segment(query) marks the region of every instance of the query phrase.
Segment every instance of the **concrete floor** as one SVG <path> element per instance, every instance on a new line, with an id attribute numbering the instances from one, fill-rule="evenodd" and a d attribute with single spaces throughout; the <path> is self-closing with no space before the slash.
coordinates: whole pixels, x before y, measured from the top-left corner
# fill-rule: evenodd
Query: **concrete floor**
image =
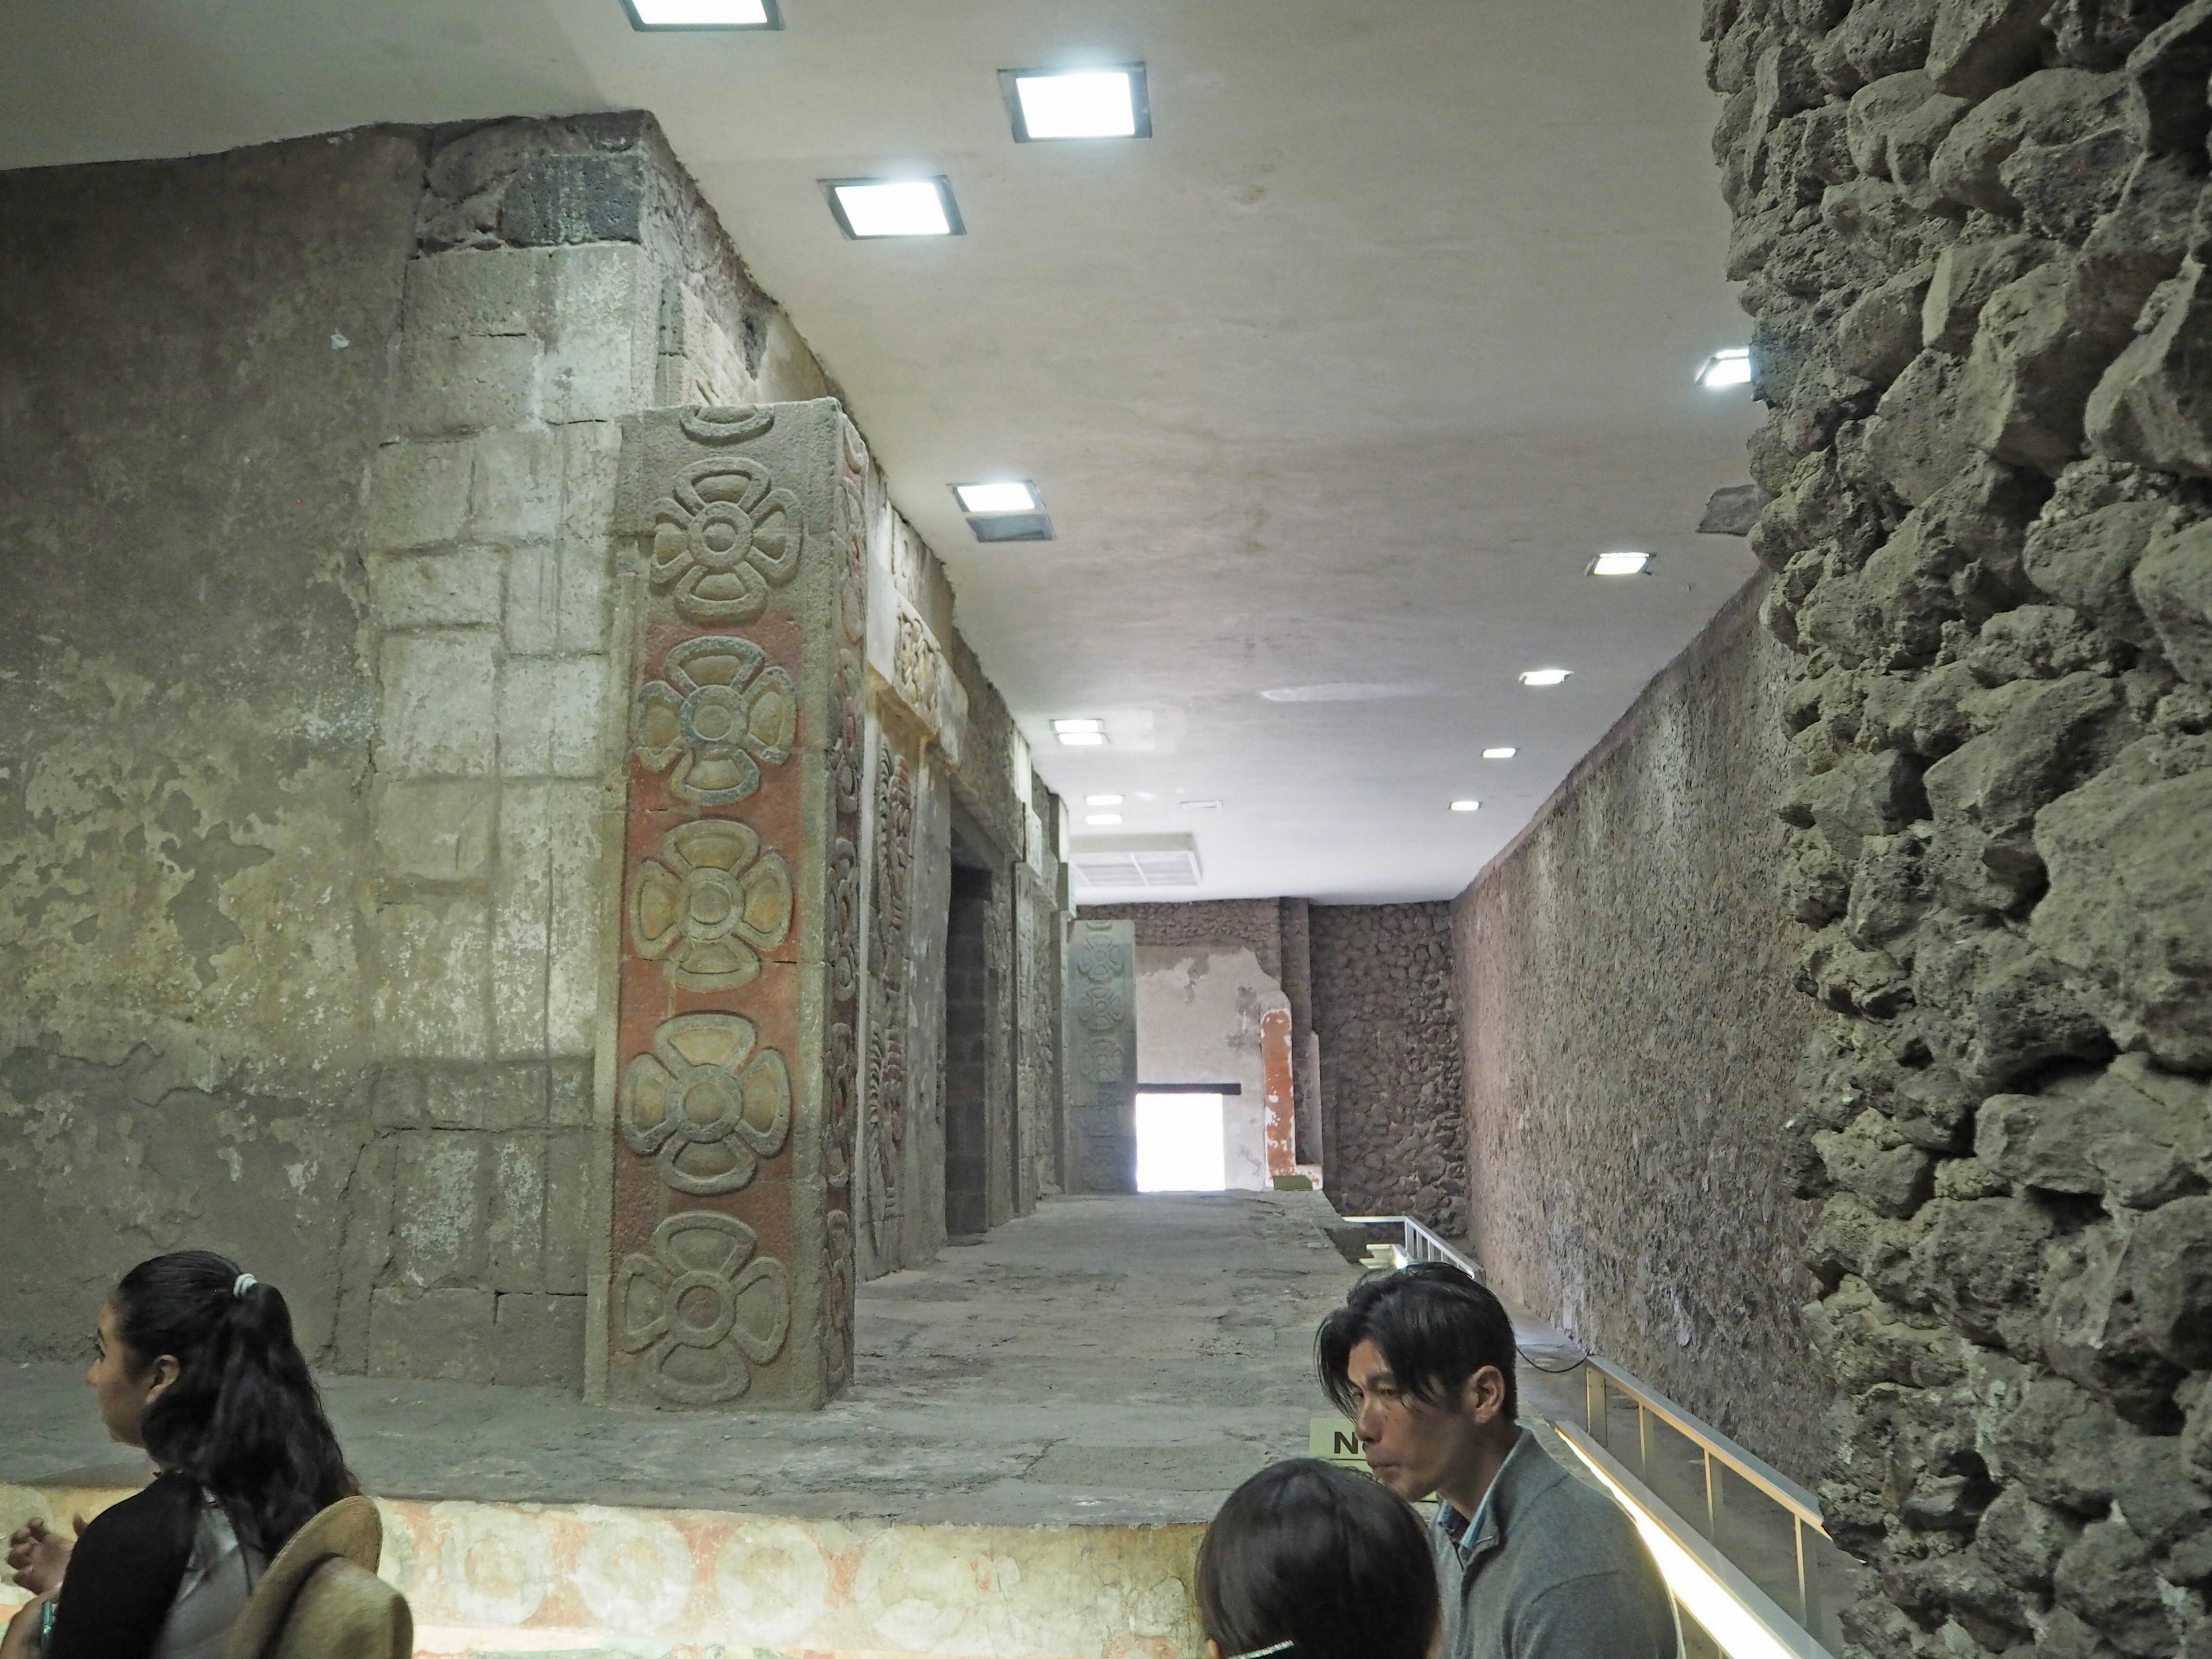
<path id="1" fill-rule="evenodd" d="M 667 1413 L 596 1409 L 555 1391 L 331 1376 L 324 1384 L 348 1456 L 368 1489 L 386 1497 L 704 1509 L 813 1519 L 871 1517 L 935 1523 L 1121 1525 L 1208 1520 L 1227 1491 L 1267 1462 L 1305 1451 L 1310 1419 L 1331 1411 L 1311 1377 L 1313 1328 L 1357 1276 L 1322 1230 L 1337 1218 L 1317 1193 L 1054 1199 L 974 1244 L 950 1248 L 928 1268 L 899 1273 L 866 1286 L 858 1302 L 858 1381 L 846 1397 L 817 1415 Z M 45 1486 L 136 1485 L 145 1468 L 105 1441 L 76 1366 L 0 1368 L 0 1481 Z"/>

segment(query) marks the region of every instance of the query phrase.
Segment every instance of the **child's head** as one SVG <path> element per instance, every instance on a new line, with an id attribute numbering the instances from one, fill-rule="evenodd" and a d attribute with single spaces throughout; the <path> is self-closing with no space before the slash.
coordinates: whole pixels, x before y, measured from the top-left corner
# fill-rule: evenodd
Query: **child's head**
<path id="1" fill-rule="evenodd" d="M 1211 1659 L 1274 1650 L 1284 1659 L 1428 1659 L 1440 1621 L 1437 1583 L 1426 1529 L 1409 1504 L 1362 1474 L 1308 1459 L 1279 1462 L 1246 1481 L 1226 1501 L 1206 1534 L 1199 1553 L 1196 1594 Z"/>

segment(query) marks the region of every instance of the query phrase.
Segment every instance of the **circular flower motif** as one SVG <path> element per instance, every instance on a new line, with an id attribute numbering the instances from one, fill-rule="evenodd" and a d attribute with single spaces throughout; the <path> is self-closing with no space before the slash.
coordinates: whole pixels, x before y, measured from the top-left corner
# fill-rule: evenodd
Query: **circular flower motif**
<path id="1" fill-rule="evenodd" d="M 1113 979 L 1125 969 L 1125 957 L 1121 946 L 1108 932 L 1086 932 L 1085 938 L 1075 948 L 1073 965 L 1080 976 L 1093 982 Z"/>
<path id="2" fill-rule="evenodd" d="M 781 667 L 766 666 L 766 653 L 752 641 L 733 636 L 704 635 L 678 644 L 665 659 L 660 679 L 647 683 L 638 692 L 635 748 L 640 760 L 650 771 L 671 770 L 671 791 L 702 805 L 726 805 L 752 794 L 761 782 L 760 763 L 780 766 L 788 759 L 797 733 L 798 696 L 790 675 Z"/>
<path id="3" fill-rule="evenodd" d="M 1075 998 L 1079 1021 L 1087 1030 L 1100 1033 L 1110 1031 L 1127 1018 L 1127 1000 L 1118 984 L 1091 982 L 1081 987 Z"/>
<path id="4" fill-rule="evenodd" d="M 760 972 L 761 953 L 779 947 L 788 936 L 793 902 L 791 873 L 784 858 L 772 850 L 762 854 L 760 836 L 746 824 L 730 820 L 701 819 L 679 826 L 663 838 L 659 861 L 647 860 L 641 866 L 634 884 L 630 918 L 636 950 L 646 959 L 666 959 L 670 977 L 680 988 L 695 990 L 726 990 L 750 982 Z"/>
<path id="5" fill-rule="evenodd" d="M 617 1341 L 626 1352 L 648 1352 L 646 1362 L 654 1392 L 677 1404 L 705 1406 L 741 1396 L 750 1385 L 750 1365 L 769 1364 L 782 1350 L 789 1328 L 789 1295 L 783 1264 L 771 1258 L 749 1262 L 757 1241 L 755 1231 L 733 1218 L 690 1211 L 667 1218 L 653 1231 L 649 1254 L 632 1254 L 618 1267 L 614 1285 Z"/>
<path id="6" fill-rule="evenodd" d="M 758 1033 L 750 1021 L 732 1014 L 702 1013 L 673 1017 L 655 1031 L 652 1053 L 635 1057 L 623 1075 L 619 1127 L 627 1144 L 639 1155 L 655 1157 L 659 1178 L 674 1190 L 701 1196 L 734 1191 L 751 1182 L 760 1158 L 781 1152 L 787 1136 L 791 1110 L 791 1081 L 784 1057 L 773 1048 L 754 1054 Z"/>
<path id="7" fill-rule="evenodd" d="M 655 503 L 653 541 L 647 574 L 654 586 L 672 586 L 678 611 L 696 622 L 720 625 L 749 621 L 763 613 L 771 587 L 784 586 L 797 574 L 804 538 L 796 496 L 774 486 L 765 470 L 750 460 L 727 456 L 696 465 L 670 496 Z"/>

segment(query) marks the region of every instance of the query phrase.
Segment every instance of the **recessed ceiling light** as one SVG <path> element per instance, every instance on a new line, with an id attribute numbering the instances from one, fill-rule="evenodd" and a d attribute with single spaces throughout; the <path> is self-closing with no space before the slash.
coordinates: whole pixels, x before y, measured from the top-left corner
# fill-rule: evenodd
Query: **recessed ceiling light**
<path id="1" fill-rule="evenodd" d="M 1516 757 L 1518 750 L 1512 746 L 1496 746 L 1484 749 L 1481 752 L 1481 758 L 1487 760 L 1507 760 Z"/>
<path id="2" fill-rule="evenodd" d="M 1450 810 L 1456 813 L 1470 813 L 1478 811 L 1481 804 L 1478 799 L 1465 799 L 1454 800 L 1450 804 Z"/>
<path id="3" fill-rule="evenodd" d="M 676 30 L 775 29 L 782 27 L 775 0 L 623 0 L 634 28 L 641 31 Z"/>
<path id="4" fill-rule="evenodd" d="M 1058 740 L 1063 746 L 1079 747 L 1090 747 L 1104 746 L 1108 739 L 1103 732 L 1075 731 L 1058 733 Z"/>
<path id="5" fill-rule="evenodd" d="M 1120 826 L 1124 821 L 1121 814 L 1115 812 L 1095 812 L 1085 815 L 1086 825 L 1096 827 Z"/>
<path id="6" fill-rule="evenodd" d="M 1694 377 L 1697 382 L 1709 389 L 1724 389 L 1749 384 L 1754 378 L 1749 348 L 1732 348 L 1717 351 L 1703 363 Z"/>
<path id="7" fill-rule="evenodd" d="M 1547 667 L 1523 672 L 1518 677 L 1522 684 L 1533 687 L 1549 687 L 1561 684 L 1570 677 L 1571 671 L 1555 667 Z"/>
<path id="8" fill-rule="evenodd" d="M 1032 483 L 1018 480 L 1003 480 L 958 484 L 951 486 L 963 512 L 981 514 L 1034 512 L 1042 506 Z"/>
<path id="9" fill-rule="evenodd" d="M 1061 718 L 1054 720 L 1051 723 L 1054 732 L 1064 735 L 1070 733 L 1099 733 L 1104 731 L 1103 720 L 1093 718 Z"/>
<path id="10" fill-rule="evenodd" d="M 822 181 L 835 218 L 848 237 L 855 240 L 939 236 L 965 234 L 948 179 L 942 177 L 901 179 L 839 179 Z"/>
<path id="11" fill-rule="evenodd" d="M 1610 577 L 1633 576 L 1647 573 L 1652 565 L 1652 556 L 1646 552 L 1629 551 L 1616 551 L 1599 554 L 1589 568 L 1589 574 L 1595 576 Z"/>
<path id="12" fill-rule="evenodd" d="M 1016 142 L 1066 139 L 1150 137 L 1152 132 L 1144 64 L 1135 64 L 1056 71 L 1035 69 L 1000 72 Z"/>
<path id="13" fill-rule="evenodd" d="M 1088 795 L 1085 798 L 1085 805 L 1093 807 L 1115 807 L 1123 804 L 1124 797 L 1117 793 L 1100 793 Z"/>
<path id="14" fill-rule="evenodd" d="M 1181 804 L 1188 810 L 1209 811 L 1219 810 L 1224 803 L 1218 799 L 1188 799 Z"/>

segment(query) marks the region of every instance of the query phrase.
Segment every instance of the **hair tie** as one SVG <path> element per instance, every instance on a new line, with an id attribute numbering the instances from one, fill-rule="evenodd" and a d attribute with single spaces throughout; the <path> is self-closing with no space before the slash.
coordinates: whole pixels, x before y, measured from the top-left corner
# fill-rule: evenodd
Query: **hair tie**
<path id="1" fill-rule="evenodd" d="M 1293 1641 L 1285 1640 L 1268 1646 L 1251 1650 L 1247 1653 L 1233 1656 L 1233 1659 L 1267 1659 L 1267 1656 L 1293 1652 L 1296 1644 Z"/>
<path id="2" fill-rule="evenodd" d="M 234 1281 L 232 1291 L 234 1298 L 243 1298 L 248 1290 L 259 1282 L 251 1273 L 240 1273 Z"/>

